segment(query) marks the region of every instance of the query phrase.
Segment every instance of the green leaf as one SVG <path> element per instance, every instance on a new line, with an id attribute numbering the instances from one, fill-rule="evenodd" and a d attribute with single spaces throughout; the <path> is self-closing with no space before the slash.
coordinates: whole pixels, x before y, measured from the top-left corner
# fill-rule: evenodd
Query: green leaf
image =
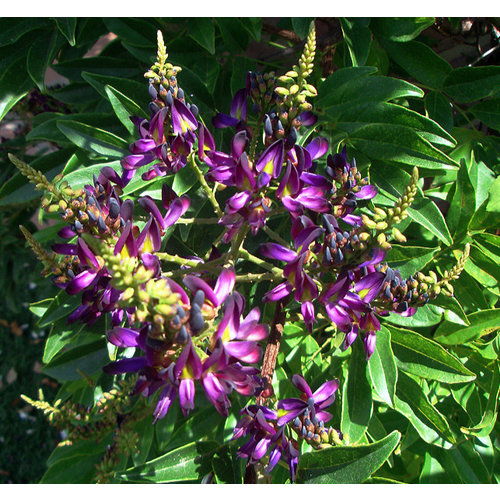
<path id="1" fill-rule="evenodd" d="M 71 46 L 75 46 L 75 33 L 77 22 L 77 18 L 53 18 L 60 32 L 68 41 Z"/>
<path id="2" fill-rule="evenodd" d="M 106 450 L 106 446 L 110 444 L 110 436 L 97 440 L 94 439 L 77 441 L 71 445 L 61 446 L 56 448 L 49 457 L 47 463 L 48 469 L 40 481 L 41 484 L 74 484 L 91 483 L 95 481 L 96 465 L 104 455 Z"/>
<path id="3" fill-rule="evenodd" d="M 372 413 L 372 394 L 371 387 L 367 379 L 367 364 L 363 347 L 361 342 L 355 342 L 352 346 L 352 353 L 343 388 L 342 403 L 342 412 L 341 429 L 343 434 L 347 434 L 351 443 L 356 443 L 364 436 Z"/>
<path id="4" fill-rule="evenodd" d="M 316 100 L 316 104 L 340 87 L 356 80 L 365 78 L 378 72 L 376 67 L 363 66 L 364 67 L 351 67 L 341 68 L 329 75 L 321 84 L 318 88 L 318 96 Z"/>
<path id="5" fill-rule="evenodd" d="M 385 38 L 397 42 L 407 42 L 417 37 L 421 32 L 434 23 L 434 17 L 400 18 L 380 18 L 373 18 L 371 24 L 372 29 L 378 38 L 381 39 Z"/>
<path id="6" fill-rule="evenodd" d="M 500 86 L 500 66 L 481 66 L 475 67 L 469 66 L 455 69 L 451 72 L 444 82 L 443 91 L 453 99 L 460 103 L 466 103 L 492 96 L 498 93 Z"/>
<path id="7" fill-rule="evenodd" d="M 360 67 L 358 72 L 346 72 L 336 78 L 334 77 L 341 69 L 326 79 L 318 90 L 318 95 L 315 105 L 319 108 L 329 108 L 334 106 L 338 106 L 342 109 L 347 109 L 355 103 L 388 101 L 403 97 L 423 97 L 424 93 L 421 89 L 405 81 L 394 78 L 382 76 L 366 76 L 375 70 L 375 68 Z M 344 82 L 343 81 L 347 75 L 351 75 L 355 78 Z M 338 81 L 342 82 L 336 87 L 334 83 Z"/>
<path id="8" fill-rule="evenodd" d="M 199 441 L 180 447 L 161 456 L 136 467 L 131 468 L 122 473 L 117 474 L 117 478 L 127 481 L 137 483 L 172 483 L 190 481 L 200 481 L 204 475 L 210 472 L 211 468 L 211 458 L 220 445 L 213 441 L 205 442 Z"/>
<path id="9" fill-rule="evenodd" d="M 296 479 L 296 483 L 317 484 L 359 484 L 367 479 L 382 466 L 398 445 L 401 436 L 399 432 L 395 430 L 383 439 L 368 445 L 361 445 L 353 447 L 337 446 L 304 454 L 299 457 Z"/>
<path id="10" fill-rule="evenodd" d="M 433 201 L 425 197 L 419 187 L 416 198 L 411 206 L 407 210 L 409 217 L 427 229 L 442 241 L 448 245 L 453 243 L 450 233 L 443 216 L 441 212 Z M 376 164 L 370 168 L 370 178 L 373 183 L 380 188 L 381 193 L 394 200 L 401 197 L 404 190 L 410 182 L 411 176 L 402 170 L 396 170 L 385 165 Z"/>
<path id="11" fill-rule="evenodd" d="M 488 309 L 489 306 L 485 299 L 483 291 L 476 281 L 466 273 L 462 273 L 459 280 L 453 283 L 455 295 L 461 304 L 468 304 L 470 308 L 474 310 L 481 309 Z"/>
<path id="12" fill-rule="evenodd" d="M 42 359 L 43 363 L 49 363 L 53 357 L 70 343 L 78 336 L 83 328 L 83 325 L 74 326 L 67 323 L 66 320 L 58 320 L 52 327 L 45 343 L 44 351 Z"/>
<path id="13" fill-rule="evenodd" d="M 328 115 L 325 115 L 322 119 L 326 124 L 336 122 L 335 127 L 350 132 L 367 124 L 384 124 L 405 126 L 413 130 L 427 140 L 437 144 L 448 146 L 455 146 L 457 141 L 438 124 L 414 111 L 402 106 L 396 104 L 384 102 L 371 102 L 370 101 L 355 104 L 347 108 L 330 108 Z"/>
<path id="14" fill-rule="evenodd" d="M 133 430 L 139 435 L 139 439 L 137 447 L 139 451 L 132 454 L 132 459 L 135 467 L 136 466 L 144 463 L 148 456 L 153 442 L 154 433 L 153 416 L 150 415 L 135 423 Z"/>
<path id="15" fill-rule="evenodd" d="M 424 441 L 431 443 L 436 442 L 439 434 L 452 444 L 456 442 L 455 438 L 451 431 L 448 423 L 445 417 L 431 404 L 423 390 L 418 383 L 402 371 L 399 371 L 396 393 L 396 402 L 395 409 L 407 418 Z"/>
<path id="16" fill-rule="evenodd" d="M 450 390 L 453 398 L 464 410 L 468 415 L 472 421 L 480 421 L 482 417 L 482 411 L 481 400 L 479 394 L 478 387 L 476 384 L 464 383 L 450 386 Z"/>
<path id="17" fill-rule="evenodd" d="M 449 476 L 453 477 L 453 483 L 478 484 L 490 483 L 491 479 L 489 473 L 479 455 L 475 449 L 471 441 L 466 440 L 459 445 L 446 450 L 435 448 L 433 452 L 443 468 L 445 469 Z"/>
<path id="18" fill-rule="evenodd" d="M 475 379 L 475 375 L 462 364 L 458 359 L 439 344 L 415 332 L 386 325 L 387 329 L 391 332 L 391 338 L 394 354 L 399 369 L 411 374 L 424 378 L 452 384 L 471 381 Z"/>
<path id="19" fill-rule="evenodd" d="M 126 141 L 119 137 L 111 133 L 101 129 L 93 127 L 74 121 L 69 120 L 67 121 L 61 121 L 57 123 L 59 129 L 72 143 L 85 150 L 90 151 L 102 156 L 113 158 L 121 158 L 128 154 L 128 145 Z"/>
<path id="20" fill-rule="evenodd" d="M 486 409 L 480 422 L 473 427 L 468 428 L 462 427 L 461 430 L 466 434 L 470 434 L 479 437 L 485 437 L 490 434 L 497 421 L 497 409 L 500 390 L 500 377 L 498 359 L 494 366 L 494 373 Z"/>
<path id="21" fill-rule="evenodd" d="M 0 47 L 11 45 L 18 41 L 23 35 L 31 31 L 45 28 L 50 25 L 50 20 L 38 17 L 26 18 L 3 18 L 2 28 L 0 31 Z"/>
<path id="22" fill-rule="evenodd" d="M 453 70 L 452 66 L 444 59 L 439 56 L 429 47 L 421 42 L 413 41 L 405 43 L 398 43 L 386 41 L 382 39 L 381 44 L 391 58 L 411 76 L 420 82 L 435 89 L 440 89 L 446 78 Z"/>
<path id="23" fill-rule="evenodd" d="M 494 129 L 500 132 L 500 98 L 491 98 L 483 101 L 471 107 L 468 111 L 472 112 L 474 116 L 480 120 L 489 127 Z"/>
<path id="24" fill-rule="evenodd" d="M 500 309 L 489 309 L 476 312 L 468 315 L 469 326 L 459 325 L 455 323 L 445 322 L 439 326 L 435 333 L 434 338 L 442 344 L 449 345 L 453 345 L 462 344 L 493 332 L 500 328 Z"/>
<path id="25" fill-rule="evenodd" d="M 44 373 L 60 381 L 75 380 L 82 378 L 80 371 L 90 376 L 96 374 L 101 371 L 103 366 L 109 361 L 106 346 L 104 339 L 100 339 L 68 350 L 57 354 L 51 360 L 43 369 Z"/>
<path id="26" fill-rule="evenodd" d="M 77 306 L 81 304 L 81 298 L 78 296 L 68 296 L 64 290 L 62 290 L 56 295 L 44 314 L 37 323 L 40 328 L 50 325 L 60 319 L 67 317 L 70 313 L 74 311 Z"/>
<path id="27" fill-rule="evenodd" d="M 389 58 L 385 50 L 381 46 L 377 39 L 373 38 L 371 42 L 370 51 L 366 63 L 367 66 L 373 66 L 377 68 L 379 74 L 383 75 L 387 75 L 389 68 L 390 63 Z"/>
<path id="28" fill-rule="evenodd" d="M 487 254 L 496 264 L 500 264 L 500 236 L 488 233 L 474 234 L 474 239 L 475 243 L 483 252 L 487 252 Z"/>
<path id="29" fill-rule="evenodd" d="M 474 189 L 470 180 L 466 163 L 462 159 L 460 168 L 457 174 L 457 179 L 449 193 L 450 206 L 446 218 L 446 223 L 452 234 L 454 240 L 459 241 L 467 234 L 469 223 L 474 213 L 475 205 L 475 196 Z"/>
<path id="30" fill-rule="evenodd" d="M 0 206 L 12 204 L 13 205 L 27 202 L 41 197 L 41 193 L 35 189 L 34 185 L 30 183 L 19 171 L 0 188 Z M 69 149 L 64 149 L 47 154 L 36 159 L 30 162 L 31 166 L 45 174 L 49 181 L 52 180 L 55 175 L 59 173 L 73 148 Z"/>
<path id="31" fill-rule="evenodd" d="M 33 87 L 33 83 L 30 77 L 25 73 L 24 62 L 21 66 L 15 62 L 3 73 L 0 79 L 0 122 L 14 105 L 27 94 L 29 90 Z"/>
<path id="32" fill-rule="evenodd" d="M 193 441 L 198 441 L 205 437 L 209 436 L 211 432 L 215 429 L 220 421 L 220 416 L 212 405 L 208 407 L 195 412 L 187 418 L 182 419 L 175 428 L 171 435 L 170 439 L 167 444 L 169 450 Z"/>
<path id="33" fill-rule="evenodd" d="M 122 78 L 129 77 L 135 77 L 141 75 L 144 71 L 134 59 L 117 58 L 104 56 L 92 57 L 68 60 L 57 63 L 52 67 L 56 72 L 67 78 L 72 82 L 81 82 L 84 80 L 83 75 L 84 72 L 96 73 L 101 75 L 118 76 Z"/>
<path id="34" fill-rule="evenodd" d="M 371 39 L 371 32 L 368 26 L 369 20 L 362 18 L 340 18 L 340 22 L 345 42 L 348 48 L 351 57 L 352 65 L 356 67 L 365 65 L 367 59 L 370 51 Z"/>
<path id="35" fill-rule="evenodd" d="M 491 186 L 489 192 L 489 200 L 486 209 L 489 212 L 500 212 L 500 176 L 495 179 L 495 180 Z"/>
<path id="36" fill-rule="evenodd" d="M 292 27 L 295 32 L 300 39 L 305 39 L 308 35 L 310 23 L 315 19 L 311 17 L 301 17 L 297 18 L 295 17 L 291 19 Z"/>
<path id="37" fill-rule="evenodd" d="M 196 184 L 197 180 L 196 174 L 194 173 L 193 169 L 188 166 L 188 167 L 181 169 L 175 176 L 172 184 L 172 188 L 177 195 L 181 196 L 186 193 Z"/>
<path id="38" fill-rule="evenodd" d="M 76 121 L 87 125 L 103 127 L 110 129 L 116 129 L 117 133 L 121 128 L 117 123 L 114 113 L 79 113 L 69 114 L 46 112 L 35 116 L 33 122 L 33 127 L 26 137 L 28 141 L 42 140 L 56 142 L 59 144 L 70 144 L 73 146 L 71 141 L 61 132 L 57 126 L 57 121 Z"/>
<path id="39" fill-rule="evenodd" d="M 405 317 L 395 313 L 391 313 L 389 316 L 384 318 L 386 322 L 403 327 L 427 327 L 439 324 L 441 322 L 443 314 L 441 309 L 432 304 L 428 304 L 423 307 L 417 308 L 417 312 L 412 316 Z"/>
<path id="40" fill-rule="evenodd" d="M 68 182 L 72 189 L 78 189 L 83 187 L 87 184 L 91 183 L 94 175 L 98 176 L 100 171 L 104 167 L 112 167 L 120 176 L 122 173 L 122 168 L 119 161 L 115 159 L 115 161 L 103 163 L 100 163 L 78 169 L 64 176 L 64 180 Z"/>
<path id="41" fill-rule="evenodd" d="M 419 477 L 419 484 L 438 484 L 445 483 L 449 482 L 446 471 L 441 465 L 437 459 L 436 459 L 430 454 L 426 451 L 424 459 L 424 463 Z"/>
<path id="42" fill-rule="evenodd" d="M 445 168 L 456 168 L 456 162 L 431 144 L 414 130 L 404 126 L 389 124 L 367 124 L 351 131 L 347 140 L 351 145 L 372 159 L 403 165 L 414 166 L 435 170 L 441 170 Z"/>
<path id="43" fill-rule="evenodd" d="M 444 318 L 445 320 L 464 325 L 468 325 L 469 321 L 466 314 L 458 300 L 453 296 L 447 296 L 441 293 L 439 296 L 432 300 L 432 304 L 436 306 L 441 307 L 444 311 Z"/>
<path id="44" fill-rule="evenodd" d="M 248 42 L 248 32 L 244 29 L 242 20 L 235 18 L 216 18 L 216 23 L 218 26 L 224 42 L 224 47 L 232 53 L 244 52 L 246 50 Z"/>
<path id="45" fill-rule="evenodd" d="M 249 33 L 252 38 L 257 41 L 261 41 L 262 23 L 263 25 L 262 18 L 258 17 L 246 17 L 243 26 Z M 308 19 L 306 18 L 300 18 L 303 19 Z M 293 18 L 292 21 L 293 24 Z"/>
<path id="46" fill-rule="evenodd" d="M 99 97 L 94 90 L 94 89 L 85 83 L 81 82 L 75 82 L 77 83 L 70 82 L 69 84 L 59 88 L 48 89 L 47 92 L 51 97 L 65 104 L 73 106 L 77 109 L 85 111 L 92 108 L 97 104 Z"/>
<path id="47" fill-rule="evenodd" d="M 474 243 L 471 247 L 470 256 L 464 267 L 465 272 L 472 276 L 482 285 L 486 287 L 497 287 L 500 279 L 500 270 L 493 260 L 488 257 L 484 252 L 480 250 L 478 246 Z"/>
<path id="48" fill-rule="evenodd" d="M 492 248 L 484 245 L 478 242 L 477 240 L 480 235 L 475 235 L 473 244 L 474 248 L 479 249 L 481 253 L 496 265 L 500 265 L 499 246 L 496 246 Z"/>
<path id="49" fill-rule="evenodd" d="M 424 99 L 426 112 L 429 118 L 440 124 L 446 132 L 451 132 L 453 125 L 453 114 L 451 105 L 448 99 L 439 91 L 431 91 L 426 94 Z"/>
<path id="50" fill-rule="evenodd" d="M 439 247 L 434 248 L 415 246 L 411 246 L 392 244 L 391 242 L 391 249 L 386 258 L 387 263 L 393 268 L 397 268 L 400 272 L 402 276 L 410 276 L 424 268 L 433 258 L 434 254 L 441 249 Z"/>
<path id="51" fill-rule="evenodd" d="M 398 373 L 395 358 L 391 346 L 391 335 L 388 329 L 383 327 L 377 334 L 377 341 L 375 351 L 368 362 L 368 370 L 370 379 L 377 394 L 380 398 L 390 406 L 394 406 L 394 400 Z"/>
<path id="52" fill-rule="evenodd" d="M 156 41 L 156 27 L 154 23 L 147 19 L 112 17 L 104 17 L 103 21 L 109 31 L 115 34 L 124 41 L 133 46 L 151 48 L 151 55 L 155 55 Z"/>
<path id="53" fill-rule="evenodd" d="M 64 41 L 63 37 L 58 33 L 60 32 L 54 30 L 50 36 L 44 33 L 43 35 L 33 41 L 27 53 L 27 69 L 28 73 L 34 82 L 42 92 L 45 92 L 45 77 L 47 69 L 52 63 Z"/>
<path id="54" fill-rule="evenodd" d="M 218 449 L 214 454 L 212 461 L 212 467 L 218 484 L 242 484 L 242 475 L 241 470 L 243 462 L 236 454 L 237 448 L 234 446 L 230 446 L 226 445 Z"/>
<path id="55" fill-rule="evenodd" d="M 43 299 L 40 301 L 38 301 L 29 305 L 29 309 L 31 313 L 40 318 L 46 311 L 52 302 L 54 300 L 51 298 L 46 298 L 48 299 Z"/>
<path id="56" fill-rule="evenodd" d="M 468 167 L 469 178 L 474 189 L 475 195 L 475 210 L 478 211 L 488 197 L 489 191 L 495 179 L 494 173 L 486 166 L 484 162 L 476 160 L 475 157 L 474 150 L 471 153 L 470 161 L 466 160 Z"/>
<path id="57" fill-rule="evenodd" d="M 105 98 L 109 97 L 106 91 L 106 86 L 112 87 L 126 96 L 139 106 L 142 109 L 147 107 L 149 100 L 147 89 L 144 83 L 129 79 L 103 75 L 86 72 L 82 72 L 82 78 L 92 86 L 99 94 Z"/>
<path id="58" fill-rule="evenodd" d="M 215 27 L 212 18 L 198 18 L 192 18 L 189 24 L 189 36 L 194 39 L 197 43 L 211 54 L 215 54 Z"/>
<path id="59" fill-rule="evenodd" d="M 141 116 L 146 118 L 146 113 L 137 104 L 122 93 L 107 84 L 105 88 L 106 93 L 116 115 L 120 121 L 131 135 L 135 132 L 135 126 L 130 119 L 130 116 Z"/>

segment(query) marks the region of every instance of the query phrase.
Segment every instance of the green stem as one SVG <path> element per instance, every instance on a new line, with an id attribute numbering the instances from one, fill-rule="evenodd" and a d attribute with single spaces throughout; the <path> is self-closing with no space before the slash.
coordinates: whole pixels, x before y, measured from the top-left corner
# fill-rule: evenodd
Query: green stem
<path id="1" fill-rule="evenodd" d="M 264 232 L 270 236 L 273 239 L 278 242 L 282 245 L 288 247 L 288 242 L 285 240 L 268 226 L 264 224 L 263 228 Z"/>
<path id="2" fill-rule="evenodd" d="M 223 213 L 216 199 L 214 194 L 208 185 L 203 173 L 199 167 L 196 163 L 195 159 L 194 152 L 190 154 L 189 159 L 190 164 L 205 192 L 215 211 L 219 218 L 223 216 Z"/>
<path id="3" fill-rule="evenodd" d="M 217 224 L 219 220 L 219 217 L 213 217 L 209 218 L 179 218 L 177 221 L 178 224 L 183 224 L 187 225 L 192 224 Z"/>
<path id="4" fill-rule="evenodd" d="M 266 269 L 271 272 L 277 277 L 283 278 L 283 270 L 255 256 L 242 247 L 239 250 L 239 256 L 248 261 L 258 265 Z"/>
<path id="5" fill-rule="evenodd" d="M 277 277 L 274 273 L 268 272 L 270 273 L 260 273 L 262 274 L 254 273 L 249 273 L 245 275 L 242 275 L 236 276 L 236 281 L 238 282 L 242 282 L 267 281 L 274 281 L 278 279 L 278 275 Z"/>
<path id="6" fill-rule="evenodd" d="M 238 257 L 240 248 L 241 248 L 244 241 L 248 232 L 249 228 L 248 224 L 245 223 L 239 230 L 235 239 L 233 239 L 231 246 L 231 251 L 229 255 L 229 259 L 227 260 L 233 261 L 233 266 L 234 266 Z"/>
<path id="7" fill-rule="evenodd" d="M 181 266 L 188 266 L 192 268 L 201 269 L 206 269 L 208 270 L 213 269 L 225 261 L 224 256 L 207 262 L 200 262 L 200 261 L 183 258 L 177 255 L 172 255 L 167 253 L 161 252 L 154 253 L 160 260 L 180 265 Z"/>

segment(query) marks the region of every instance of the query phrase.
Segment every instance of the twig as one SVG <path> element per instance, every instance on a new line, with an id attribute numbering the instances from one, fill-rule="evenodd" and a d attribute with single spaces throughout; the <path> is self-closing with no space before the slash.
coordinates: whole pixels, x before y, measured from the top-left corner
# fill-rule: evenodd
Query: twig
<path id="1" fill-rule="evenodd" d="M 283 326 L 286 319 L 286 312 L 284 312 L 284 299 L 281 299 L 276 303 L 273 320 L 264 356 L 261 374 L 263 380 L 266 385 L 264 390 L 260 394 L 257 399 L 257 404 L 263 404 L 265 400 L 274 395 L 274 392 L 272 386 L 272 379 L 276 364 L 277 356 L 279 352 L 281 338 L 283 333 Z"/>
<path id="2" fill-rule="evenodd" d="M 203 188 L 218 217 L 222 217 L 223 213 L 216 199 L 214 194 L 208 185 L 203 173 L 197 164 L 193 153 L 189 157 L 189 162 L 191 166 Z"/>

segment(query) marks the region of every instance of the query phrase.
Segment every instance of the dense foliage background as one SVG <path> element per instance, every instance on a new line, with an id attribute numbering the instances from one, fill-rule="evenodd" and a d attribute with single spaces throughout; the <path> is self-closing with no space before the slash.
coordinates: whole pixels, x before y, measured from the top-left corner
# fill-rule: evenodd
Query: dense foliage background
<path id="1" fill-rule="evenodd" d="M 409 217 L 400 227 L 409 241 L 394 245 L 387 262 L 405 273 L 452 268 L 467 242 L 471 245 L 470 257 L 459 280 L 453 283 L 454 297 L 441 296 L 409 318 L 390 315 L 378 335 L 377 351 L 367 364 L 358 348 L 342 351 L 340 335 L 305 336 L 303 324 L 289 324 L 285 329 L 274 382 L 284 396 L 288 379 L 297 372 L 319 382 L 335 377 L 342 382 L 333 410 L 335 422 L 358 446 L 341 453 L 307 452 L 299 463 L 299 482 L 498 483 L 500 478 L 497 409 L 499 390 L 499 235 L 500 68 L 498 64 L 500 29 L 497 19 L 375 18 L 316 18 L 317 54 L 311 81 L 319 91 L 313 103 L 319 117 L 318 128 L 335 152 L 340 143 L 379 189 L 375 204 L 389 207 L 407 186 L 413 166 L 418 166 L 422 181 Z M 104 165 L 117 166 L 136 136 L 128 115 L 145 113 L 149 100 L 144 73 L 155 59 L 157 29 L 162 30 L 171 62 L 183 68 L 178 80 L 207 123 L 216 112 L 228 112 L 232 95 L 244 85 L 247 70 L 286 72 L 299 58 L 311 19 L 209 18 L 140 19 L 4 18 L 0 20 L 0 126 L 3 134 L 0 155 L 0 376 L 0 482 L 90 482 L 113 434 L 95 443 L 91 437 L 53 450 L 61 435 L 19 397 L 22 393 L 36 400 L 41 386 L 48 402 L 60 399 L 91 406 L 110 386 L 110 377 L 100 374 L 108 355 L 103 339 L 106 326 L 98 322 L 83 335 L 65 323 L 71 308 L 62 296 L 53 302 L 54 288 L 38 275 L 41 269 L 26 246 L 18 224 L 25 225 L 42 245 L 49 246 L 62 225 L 39 212 L 40 195 L 7 159 L 11 152 L 52 179 L 61 172 L 73 188 L 82 187 Z M 211 406 L 200 407 L 186 419 L 174 409 L 153 428 L 150 415 L 137 423 L 138 447 L 129 460 L 116 465 L 116 481 L 198 481 L 209 474 L 214 482 L 243 482 L 244 462 L 235 456 L 236 445 L 228 441 L 245 400 L 240 397 L 226 423 Z M 179 249 L 188 248 L 197 232 L 186 229 L 172 234 L 170 242 Z M 198 192 L 196 178 L 181 175 L 177 181 L 178 194 Z M 154 192 L 155 184 L 135 185 L 129 195 Z M 278 467 L 268 481 L 285 482 L 288 471 Z M 216 144 L 228 143 L 229 133 L 217 130 Z M 199 450 L 199 440 L 207 442 L 207 450 Z M 265 309 L 264 316 L 269 322 L 273 311 Z M 181 471 L 175 460 L 189 463 Z M 214 451 L 211 442 L 226 443 Z M 358 459 L 353 469 L 347 463 Z"/>

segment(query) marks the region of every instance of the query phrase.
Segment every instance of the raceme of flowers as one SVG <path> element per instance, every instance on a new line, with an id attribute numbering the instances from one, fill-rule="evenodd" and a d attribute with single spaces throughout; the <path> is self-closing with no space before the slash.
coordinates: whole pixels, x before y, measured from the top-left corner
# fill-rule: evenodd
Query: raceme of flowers
<path id="1" fill-rule="evenodd" d="M 28 238 L 56 285 L 68 294 L 81 296 L 81 304 L 69 315 L 69 321 L 93 324 L 103 315 L 109 315 L 111 328 L 105 333 L 109 342 L 120 348 L 135 348 L 136 355 L 120 358 L 103 368 L 109 374 L 136 373 L 137 379 L 133 393 L 155 398 L 154 421 L 162 419 L 176 400 L 185 416 L 195 408 L 195 396 L 202 393 L 221 415 L 228 416 L 233 390 L 249 400 L 234 431 L 234 438 L 247 437 L 238 454 L 255 464 L 268 454 L 268 471 L 281 459 L 288 464 L 293 481 L 302 439 L 316 448 L 340 443 L 344 436 L 326 424 L 332 417 L 325 409 L 333 403 L 338 381 L 326 381 L 314 394 L 299 373 L 291 379 L 303 396 L 278 401 L 274 408 L 265 406 L 261 393 L 265 385 L 259 365 L 270 326 L 261 322 L 259 307 L 252 307 L 238 289 L 238 281 L 270 281 L 265 302 L 298 303 L 307 330 L 304 335 L 314 334 L 316 322 L 328 320 L 345 336 L 345 350 L 360 336 L 368 360 L 375 351 L 379 317 L 393 313 L 409 316 L 439 293 L 450 289 L 449 281 L 460 273 L 466 255 L 444 279 L 420 274 L 404 277 L 384 262 L 391 237 L 404 242 L 404 236 L 393 226 L 402 220 L 417 191 L 418 173 L 416 169 L 404 195 L 387 211 L 377 208 L 370 216 L 366 202 L 376 196 L 377 190 L 348 157 L 345 149 L 329 153 L 330 143 L 320 135 L 302 133 L 317 122 L 309 100 L 317 91 L 306 82 L 313 65 L 315 41 L 312 28 L 298 66 L 282 76 L 249 72 L 245 87 L 236 92 L 228 114 L 220 113 L 213 118 L 213 127 L 235 130 L 227 151 L 217 149 L 214 138 L 176 81 L 181 69 L 166 62 L 167 55 L 160 33 L 158 40 L 158 60 L 147 73 L 150 119 L 131 117 L 140 135 L 121 162 L 121 172 L 105 166 L 84 189 L 74 190 L 63 181 L 57 187 L 26 166 L 18 167 L 46 192 L 42 205 L 50 213 L 58 212 L 68 225 L 58 233 L 63 241 L 53 244 L 51 253 L 44 251 Z M 160 176 L 168 179 L 184 168 L 192 168 L 214 211 L 222 235 L 210 254 L 181 257 L 162 251 L 165 232 L 180 223 L 190 204 L 189 196 L 177 194 L 165 181 L 160 202 L 146 195 L 135 202 L 122 193 L 140 169 L 144 182 Z M 276 235 L 268 226 L 271 219 L 284 215 L 290 219 L 291 233 Z M 269 237 L 254 256 L 244 248 L 245 240 L 264 231 Z M 242 262 L 253 263 L 263 273 L 239 274 Z M 214 187 L 226 189 L 225 205 L 220 207 Z"/>

